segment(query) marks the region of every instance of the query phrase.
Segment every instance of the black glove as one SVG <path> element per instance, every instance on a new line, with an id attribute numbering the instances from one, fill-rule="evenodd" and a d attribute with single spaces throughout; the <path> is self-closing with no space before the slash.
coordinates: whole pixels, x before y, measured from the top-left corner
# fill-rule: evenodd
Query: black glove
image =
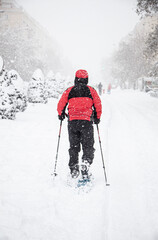
<path id="1" fill-rule="evenodd" d="M 100 119 L 96 118 L 94 118 L 94 124 L 99 124 L 100 123 Z"/>
<path id="2" fill-rule="evenodd" d="M 59 120 L 63 121 L 65 118 L 65 113 L 60 114 L 62 115 L 58 115 Z"/>

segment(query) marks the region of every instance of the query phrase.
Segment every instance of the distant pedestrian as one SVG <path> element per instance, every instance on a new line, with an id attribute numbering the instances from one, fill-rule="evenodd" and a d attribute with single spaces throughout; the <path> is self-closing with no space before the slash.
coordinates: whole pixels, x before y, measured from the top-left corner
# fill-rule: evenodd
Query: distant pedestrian
<path id="1" fill-rule="evenodd" d="M 111 82 L 108 86 L 107 93 L 110 94 L 111 92 Z"/>
<path id="2" fill-rule="evenodd" d="M 103 84 L 102 86 L 101 81 L 98 85 L 98 89 L 100 97 L 102 94 L 102 90 Z"/>

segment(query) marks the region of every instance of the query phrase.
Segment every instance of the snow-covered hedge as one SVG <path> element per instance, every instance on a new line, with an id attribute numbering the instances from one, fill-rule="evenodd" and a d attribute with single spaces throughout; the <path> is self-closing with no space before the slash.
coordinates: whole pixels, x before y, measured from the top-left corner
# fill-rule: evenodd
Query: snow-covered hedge
<path id="1" fill-rule="evenodd" d="M 58 86 L 55 76 L 56 75 L 52 72 L 54 71 L 49 71 L 46 78 L 46 89 L 47 87 L 48 98 L 57 98 L 59 97 L 59 93 L 57 92 L 58 88 Z"/>
<path id="2" fill-rule="evenodd" d="M 8 73 L 6 69 L 5 71 L 3 60 L 0 56 L 0 119 L 10 119 L 14 120 L 18 111 L 23 111 L 26 109 L 27 105 L 27 100 L 25 92 L 24 94 L 23 81 L 15 70 L 10 70 Z"/>
<path id="3" fill-rule="evenodd" d="M 41 69 L 37 69 L 33 74 L 31 81 L 29 82 L 28 89 L 28 101 L 32 103 L 47 103 L 48 99 L 48 95 L 46 87 L 46 83 L 45 80 L 44 75 Z"/>
<path id="4" fill-rule="evenodd" d="M 56 90 L 58 94 L 62 94 L 63 90 L 64 92 L 65 86 L 65 79 L 58 71 L 55 76 L 57 86 Z"/>
<path id="5" fill-rule="evenodd" d="M 26 84 L 21 78 L 18 72 L 14 70 L 7 71 L 4 67 L 4 63 L 2 57 L 0 57 L 0 119 L 15 119 L 17 112 L 21 111 L 23 112 L 27 107 L 27 102 L 34 103 L 47 103 L 49 98 L 58 98 L 59 96 L 65 89 L 70 83 L 70 79 L 68 77 L 67 79 L 58 72 L 54 75 L 53 71 L 49 71 L 45 79 L 42 69 L 38 69 L 33 73 L 32 78 L 29 83 Z"/>
<path id="6" fill-rule="evenodd" d="M 48 96 L 49 98 L 53 97 L 54 98 L 58 98 L 61 93 L 65 90 L 66 84 L 65 78 L 62 76 L 60 72 L 58 72 L 55 74 L 54 75 L 53 71 L 50 71 L 47 76 L 46 79 L 47 88 Z"/>
<path id="7" fill-rule="evenodd" d="M 24 83 L 17 71 L 13 70 L 11 70 L 8 72 L 8 76 L 13 84 L 15 89 L 16 99 L 16 109 L 17 113 L 18 111 L 22 111 L 23 113 L 27 107 L 27 95 L 25 91 Z"/>
<path id="8" fill-rule="evenodd" d="M 0 76 L 0 119 L 15 119 L 16 111 L 16 96 L 15 89 L 12 83 L 8 77 L 8 76 L 7 72 L 3 69 Z"/>
<path id="9" fill-rule="evenodd" d="M 58 72 L 55 75 L 53 71 L 49 71 L 46 77 L 44 77 L 44 75 L 41 69 L 37 69 L 34 73 L 30 82 L 29 81 L 28 90 L 28 101 L 32 103 L 47 103 L 49 97 L 50 98 L 58 98 L 61 93 L 65 90 L 66 85 L 66 81 L 64 77 Z"/>

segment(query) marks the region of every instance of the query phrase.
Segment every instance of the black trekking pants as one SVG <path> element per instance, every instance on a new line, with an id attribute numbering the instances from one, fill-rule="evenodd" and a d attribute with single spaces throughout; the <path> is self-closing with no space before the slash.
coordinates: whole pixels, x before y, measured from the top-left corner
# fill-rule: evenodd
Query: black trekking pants
<path id="1" fill-rule="evenodd" d="M 83 153 L 82 158 L 82 160 L 86 160 L 91 164 L 92 164 L 94 156 L 94 153 L 95 149 L 93 148 L 94 142 L 94 135 L 93 124 L 91 121 L 85 120 L 71 120 L 73 121 L 68 121 L 68 129 L 70 146 L 69 153 L 70 157 L 69 164 L 70 169 L 71 167 L 72 169 L 74 165 L 78 164 L 79 160 L 78 161 L 78 156 L 82 146 Z"/>

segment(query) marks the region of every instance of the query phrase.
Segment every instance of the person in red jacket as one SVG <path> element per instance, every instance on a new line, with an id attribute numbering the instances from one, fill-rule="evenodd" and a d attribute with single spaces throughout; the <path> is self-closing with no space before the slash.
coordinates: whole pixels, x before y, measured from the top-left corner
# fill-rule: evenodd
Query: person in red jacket
<path id="1" fill-rule="evenodd" d="M 83 178 L 89 178 L 89 173 L 88 175 L 89 168 L 93 161 L 94 155 L 94 138 L 93 121 L 95 124 L 99 124 L 102 111 L 102 107 L 100 98 L 98 94 L 95 89 L 88 85 L 88 74 L 86 70 L 81 69 L 76 72 L 74 85 L 65 90 L 60 99 L 57 108 L 59 120 L 64 120 L 65 116 L 65 110 L 68 106 L 68 129 L 70 146 L 69 153 L 70 158 L 69 163 L 70 171 L 72 178 L 77 178 L 80 172 L 79 169 L 79 164 L 78 156 L 80 151 L 81 145 L 83 152 L 82 158 L 81 173 Z"/>

